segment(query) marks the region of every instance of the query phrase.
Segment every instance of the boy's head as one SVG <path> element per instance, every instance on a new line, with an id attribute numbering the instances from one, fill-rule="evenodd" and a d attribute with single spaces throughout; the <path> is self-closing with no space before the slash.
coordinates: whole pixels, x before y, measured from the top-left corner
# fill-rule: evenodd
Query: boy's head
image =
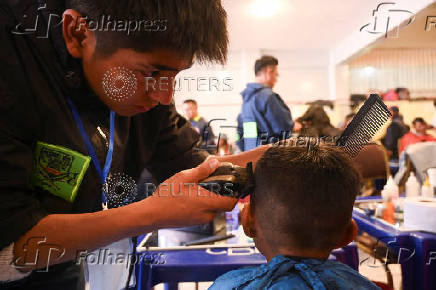
<path id="1" fill-rule="evenodd" d="M 63 36 L 67 49 L 72 56 L 81 60 L 83 69 L 87 82 L 104 103 L 121 115 L 129 116 L 149 110 L 160 103 L 167 104 L 172 102 L 174 87 L 174 78 L 178 72 L 191 66 L 193 61 L 225 63 L 227 54 L 228 38 L 226 23 L 226 13 L 219 0 L 171 0 L 167 1 L 149 0 L 70 0 L 63 17 Z"/>
<path id="2" fill-rule="evenodd" d="M 250 205 L 245 208 L 242 214 L 243 223 L 246 234 L 253 237 L 259 250 L 269 259 L 278 254 L 284 254 L 309 257 L 327 257 L 332 249 L 344 246 L 354 239 L 356 232 L 356 224 L 351 220 L 352 209 L 356 196 L 360 188 L 360 176 L 349 157 L 340 149 L 329 147 L 315 147 L 308 151 L 306 147 L 282 147 L 278 146 L 269 148 L 257 163 L 254 174 L 256 187 L 250 198 Z"/>

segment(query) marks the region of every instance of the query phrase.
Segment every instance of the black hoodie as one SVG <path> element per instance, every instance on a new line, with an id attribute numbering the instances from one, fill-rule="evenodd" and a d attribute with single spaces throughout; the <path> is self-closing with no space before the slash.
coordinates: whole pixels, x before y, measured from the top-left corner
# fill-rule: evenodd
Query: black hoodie
<path id="1" fill-rule="evenodd" d="M 87 151 L 66 100 L 67 96 L 75 102 L 86 130 L 96 151 L 99 160 L 104 162 L 107 150 L 107 141 L 97 130 L 98 125 L 103 132 L 108 132 L 109 110 L 86 84 L 79 62 L 68 55 L 63 41 L 60 20 L 65 7 L 63 1 L 47 0 L 45 6 L 34 0 L 13 1 L 3 0 L 0 5 L 0 233 L 0 250 L 14 242 L 45 216 L 54 213 L 83 213 L 101 210 L 101 184 L 92 162 L 87 169 L 83 165 L 83 181 L 74 180 L 78 172 L 72 172 L 68 163 L 74 155 L 69 155 L 70 150 L 88 156 Z M 194 167 L 203 161 L 207 154 L 194 148 L 198 142 L 200 136 L 185 119 L 178 114 L 173 104 L 168 106 L 160 105 L 145 113 L 130 117 L 116 116 L 114 152 L 111 173 L 123 173 L 137 181 L 143 168 L 148 168 L 157 181 L 161 182 L 180 170 Z M 79 268 L 67 263 L 50 267 L 48 273 L 33 273 L 27 278 L 9 285 L 13 289 L 77 289 L 82 277 Z M 74 201 L 69 202 L 51 193 L 47 188 L 56 188 L 55 176 L 68 176 L 62 182 L 77 185 L 78 190 Z M 33 183 L 36 170 L 47 180 Z M 29 29 L 35 26 L 37 14 L 39 17 L 36 32 Z M 37 147 L 37 142 L 56 146 L 43 145 L 43 149 Z M 51 21 L 50 29 L 45 25 Z M 7 287 L 0 282 L 0 288 Z"/>

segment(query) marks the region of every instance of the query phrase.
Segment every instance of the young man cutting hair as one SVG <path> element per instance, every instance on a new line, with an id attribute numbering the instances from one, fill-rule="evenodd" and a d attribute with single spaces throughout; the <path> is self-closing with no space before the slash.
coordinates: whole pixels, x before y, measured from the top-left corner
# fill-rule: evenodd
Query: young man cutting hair
<path id="1" fill-rule="evenodd" d="M 173 80 L 177 73 L 190 67 L 194 61 L 225 63 L 227 51 L 226 15 L 219 0 L 125 1 L 107 0 L 41 1 L 29 0 L 17 1 L 7 0 L 0 4 L 0 66 L 0 201 L 0 244 L 2 260 L 7 261 L 1 265 L 0 284 L 1 289 L 80 289 L 84 287 L 82 269 L 72 261 L 79 250 L 93 250 L 125 238 L 145 233 L 163 227 L 173 227 L 204 223 L 212 219 L 215 212 L 233 209 L 236 200 L 211 194 L 190 196 L 184 191 L 165 196 L 155 195 L 142 201 L 117 208 L 111 208 L 110 192 L 103 189 L 109 178 L 121 173 L 136 181 L 142 169 L 147 168 L 159 183 L 195 183 L 211 174 L 219 164 L 215 159 L 206 160 L 207 154 L 194 148 L 199 136 L 176 111 L 173 102 L 173 84 L 147 87 L 146 80 Z M 242 165 L 257 158 L 264 148 L 220 160 Z M 160 29 L 137 29 L 128 33 L 122 25 L 128 21 L 153 21 Z M 112 23 L 106 23 L 109 29 L 94 26 L 104 16 L 121 22 L 121 28 L 112 29 Z M 61 250 L 55 259 L 49 257 L 52 245 Z M 55 16 L 62 16 L 62 21 L 53 25 Z M 44 274 L 35 269 L 49 269 Z M 36 252 L 38 259 L 32 264 Z"/>

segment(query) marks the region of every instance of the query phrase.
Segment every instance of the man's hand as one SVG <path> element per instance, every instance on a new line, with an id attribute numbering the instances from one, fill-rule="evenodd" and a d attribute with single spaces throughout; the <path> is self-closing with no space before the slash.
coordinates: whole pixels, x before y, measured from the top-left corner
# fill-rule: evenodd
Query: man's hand
<path id="1" fill-rule="evenodd" d="M 47 269 L 47 266 L 77 259 L 77 254 L 84 250 L 91 251 L 127 237 L 136 236 L 162 228 L 187 226 L 205 223 L 213 219 L 216 212 L 223 211 L 229 211 L 233 209 L 238 199 L 216 195 L 196 185 L 199 181 L 206 178 L 220 165 L 216 158 L 210 158 L 195 168 L 178 173 L 161 184 L 151 197 L 129 205 L 93 213 L 77 214 L 51 214 L 40 220 L 35 226 L 16 241 L 14 245 L 14 261 L 18 269 L 24 270 Z M 35 263 L 28 263 L 36 260 L 34 255 L 38 255 Z"/>
<path id="2" fill-rule="evenodd" d="M 154 206 L 166 213 L 162 216 L 165 220 L 157 221 L 160 227 L 176 227 L 201 224 L 211 221 L 217 212 L 228 211 L 232 211 L 238 199 L 217 195 L 197 185 L 198 182 L 204 179 L 214 172 L 219 165 L 219 161 L 215 158 L 211 157 L 195 168 L 187 170 L 181 171 L 162 183 L 154 192 L 152 197 L 145 200 L 151 202 Z"/>

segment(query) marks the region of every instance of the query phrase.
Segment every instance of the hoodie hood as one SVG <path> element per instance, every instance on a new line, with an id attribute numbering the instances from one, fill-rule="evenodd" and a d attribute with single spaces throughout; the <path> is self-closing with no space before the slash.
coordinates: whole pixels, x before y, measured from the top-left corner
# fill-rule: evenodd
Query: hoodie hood
<path id="1" fill-rule="evenodd" d="M 248 101 L 248 100 L 260 90 L 267 88 L 267 87 L 259 83 L 248 83 L 246 88 L 241 92 L 244 102 Z"/>

